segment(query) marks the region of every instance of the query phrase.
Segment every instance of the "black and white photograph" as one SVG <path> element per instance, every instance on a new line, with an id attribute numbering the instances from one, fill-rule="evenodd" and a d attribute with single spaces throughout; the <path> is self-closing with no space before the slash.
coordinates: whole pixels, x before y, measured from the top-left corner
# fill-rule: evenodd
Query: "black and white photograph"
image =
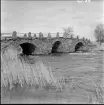
<path id="1" fill-rule="evenodd" d="M 1 37 L 0 41 L 1 47 L 1 104 L 104 104 L 104 0 L 1 0 Z"/>

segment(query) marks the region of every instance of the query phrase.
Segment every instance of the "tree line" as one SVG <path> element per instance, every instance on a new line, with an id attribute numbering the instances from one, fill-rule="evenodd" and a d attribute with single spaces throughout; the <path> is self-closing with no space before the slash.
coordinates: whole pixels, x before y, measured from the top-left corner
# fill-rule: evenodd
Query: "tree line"
<path id="1" fill-rule="evenodd" d="M 96 42 L 100 43 L 100 46 L 103 42 L 104 44 L 104 24 L 100 23 L 102 24 L 98 24 L 94 30 L 94 34 L 93 34 L 96 40 Z M 68 37 L 66 38 L 73 37 L 74 36 L 73 32 L 74 32 L 72 27 L 67 27 L 69 28 L 63 28 L 64 33 L 64 37 Z M 79 37 L 78 35 L 77 37 Z"/>

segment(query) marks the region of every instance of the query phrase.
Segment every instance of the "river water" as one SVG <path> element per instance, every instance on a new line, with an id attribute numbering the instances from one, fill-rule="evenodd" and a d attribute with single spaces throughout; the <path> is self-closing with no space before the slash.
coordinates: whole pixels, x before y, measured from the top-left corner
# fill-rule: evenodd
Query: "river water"
<path id="1" fill-rule="evenodd" d="M 51 67 L 53 72 L 57 73 L 62 72 L 62 75 L 66 76 L 66 75 L 70 76 L 68 75 L 81 75 L 81 73 L 90 74 L 90 72 L 93 76 L 94 73 L 99 73 L 103 72 L 104 68 L 104 52 L 94 52 L 96 53 L 90 52 L 92 53 L 73 53 L 59 54 L 55 54 L 48 56 L 40 56 L 40 57 L 43 61 L 44 63 L 44 61 L 49 62 L 49 64 Z"/>
<path id="2" fill-rule="evenodd" d="M 72 101 L 78 103 L 78 100 L 80 104 L 81 100 L 83 104 L 83 102 L 88 103 L 85 101 L 87 101 L 85 97 L 84 99 L 85 93 L 84 95 L 85 91 L 85 90 L 89 91 L 93 94 L 92 90 L 93 91 L 95 87 L 99 87 L 102 83 L 103 81 L 103 85 L 101 86 L 104 86 L 104 52 L 93 52 L 89 53 L 75 53 L 59 54 L 54 54 L 50 56 L 42 56 L 41 58 L 42 60 L 47 62 L 48 61 L 51 67 L 53 72 L 57 78 L 62 78 L 62 77 L 66 78 L 66 81 L 70 81 L 72 78 L 75 86 L 77 83 L 77 87 L 75 93 L 74 93 L 71 91 L 70 93 L 69 91 L 71 99 L 70 102 Z M 92 97 L 93 102 L 94 100 L 93 98 L 95 97 L 94 95 Z M 84 91 L 80 90 L 82 87 L 84 90 Z M 78 86 L 81 86 L 79 90 L 78 87 Z M 64 97 L 66 95 L 68 97 L 66 94 L 62 96 Z M 70 86 L 67 87 L 70 89 Z M 71 85 L 70 83 L 69 85 Z M 67 90 L 66 92 L 68 92 Z M 73 99 L 72 98 L 73 96 Z M 91 99 L 90 100 L 91 102 Z"/>
<path id="3" fill-rule="evenodd" d="M 98 102 L 102 103 L 103 96 L 102 94 L 102 90 L 100 89 L 102 88 L 103 90 L 104 80 L 104 52 L 102 51 L 98 52 L 82 53 L 75 53 L 57 54 L 53 54 L 49 56 L 40 56 L 40 59 L 44 62 L 48 62 L 48 63 L 50 66 L 55 77 L 60 79 L 64 78 L 64 80 L 66 88 L 64 91 L 60 92 L 48 92 L 44 90 L 45 91 L 38 91 L 37 89 L 37 93 L 33 94 L 33 90 L 29 90 L 31 91 L 23 94 L 25 98 L 19 96 L 19 97 L 18 101 L 17 98 L 11 101 L 7 99 L 3 102 L 12 103 L 51 103 L 94 103 L 95 101 Z M 66 78 L 66 83 L 65 81 Z M 103 86 L 102 84 L 103 82 Z"/>

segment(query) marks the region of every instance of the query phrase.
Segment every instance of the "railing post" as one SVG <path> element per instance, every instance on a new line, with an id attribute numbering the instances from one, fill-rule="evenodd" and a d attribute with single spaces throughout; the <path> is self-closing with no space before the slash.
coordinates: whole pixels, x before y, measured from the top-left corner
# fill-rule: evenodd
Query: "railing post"
<path id="1" fill-rule="evenodd" d="M 17 37 L 17 32 L 15 31 L 14 30 L 12 34 L 12 38 L 14 41 Z"/>
<path id="2" fill-rule="evenodd" d="M 83 36 L 83 41 L 85 41 L 85 38 Z"/>
<path id="3" fill-rule="evenodd" d="M 77 40 L 79 40 L 79 36 L 77 36 Z"/>
<path id="4" fill-rule="evenodd" d="M 31 39 L 32 39 L 31 34 L 31 32 L 28 33 L 28 38 Z"/>
<path id="5" fill-rule="evenodd" d="M 36 34 L 34 34 L 33 38 L 35 39 L 36 38 Z"/>
<path id="6" fill-rule="evenodd" d="M 24 34 L 24 38 L 27 38 L 27 36 L 28 35 Z"/>
<path id="7" fill-rule="evenodd" d="M 59 32 L 57 32 L 56 37 L 59 38 L 60 36 L 59 37 Z"/>
<path id="8" fill-rule="evenodd" d="M 39 34 L 39 39 L 42 39 L 43 37 L 43 35 L 41 31 Z"/>
<path id="9" fill-rule="evenodd" d="M 48 35 L 47 39 L 51 39 L 51 33 L 48 33 Z"/>

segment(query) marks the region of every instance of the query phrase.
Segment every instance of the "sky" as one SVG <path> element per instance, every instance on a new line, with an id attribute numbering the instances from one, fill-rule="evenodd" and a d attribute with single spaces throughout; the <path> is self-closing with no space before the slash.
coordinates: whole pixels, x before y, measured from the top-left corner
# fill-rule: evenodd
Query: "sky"
<path id="1" fill-rule="evenodd" d="M 78 2 L 78 0 L 64 1 L 60 0 L 62 1 L 40 1 L 26 0 L 22 1 L 18 0 L 2 0 L 1 3 L 1 32 L 6 33 L 11 33 L 14 31 L 16 31 L 20 33 L 26 33 L 30 32 L 35 33 L 40 33 L 38 32 L 46 33 L 51 32 L 49 33 L 63 32 L 63 28 L 66 28 L 70 26 L 73 28 L 74 34 L 75 36 L 79 35 L 81 39 L 81 37 L 83 37 L 88 38 L 92 40 L 95 40 L 94 35 L 93 35 L 95 27 L 100 23 L 104 22 L 104 18 L 103 9 L 104 4 L 103 0 L 90 0 L 90 2 L 84 2 L 87 0 L 82 0 L 82 2 Z"/>

